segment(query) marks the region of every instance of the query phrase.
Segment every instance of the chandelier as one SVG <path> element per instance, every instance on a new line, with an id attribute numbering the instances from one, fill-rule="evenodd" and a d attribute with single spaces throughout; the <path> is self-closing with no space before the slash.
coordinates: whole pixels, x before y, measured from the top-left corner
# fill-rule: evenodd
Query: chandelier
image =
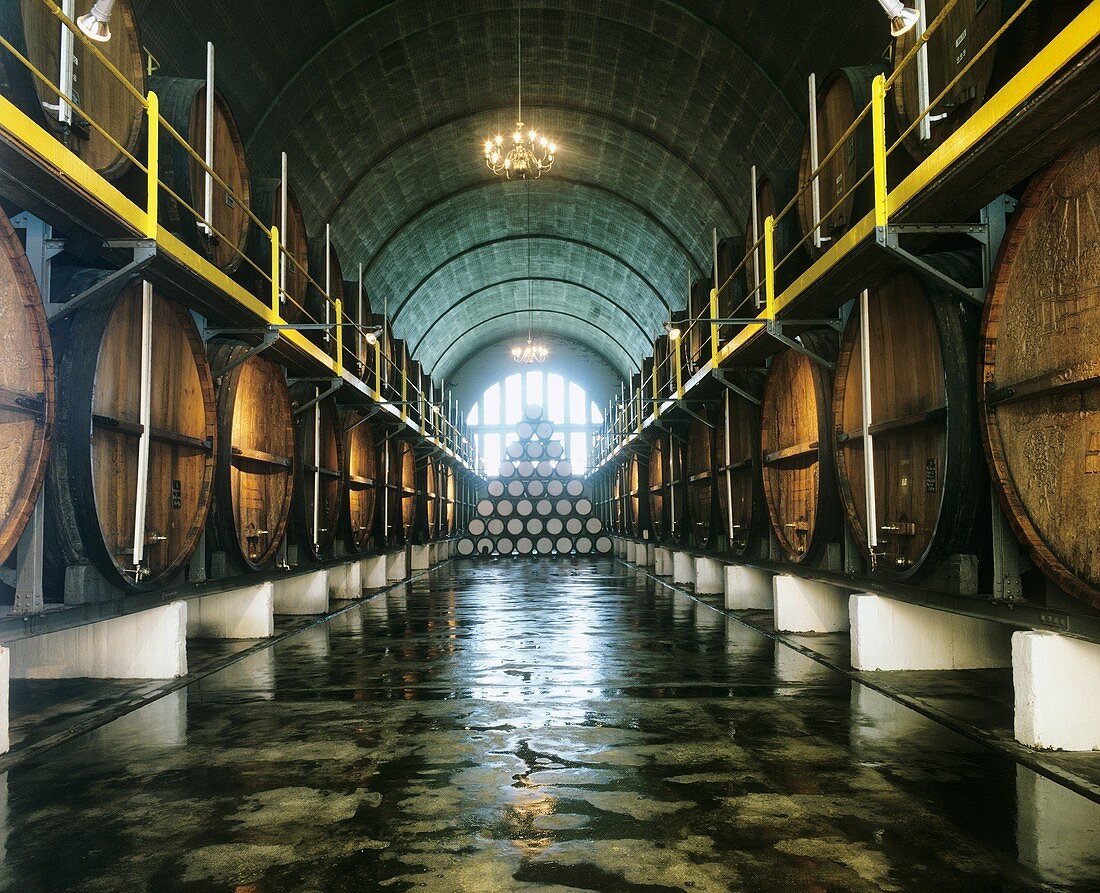
<path id="1" fill-rule="evenodd" d="M 531 242 L 530 223 L 530 183 L 524 184 L 526 204 L 526 256 L 527 278 L 528 330 L 526 343 L 514 346 L 511 350 L 512 359 L 517 363 L 532 364 L 545 362 L 549 355 L 549 351 L 545 346 L 533 342 L 532 334 L 533 328 L 533 299 L 532 295 L 530 246 Z"/>
<path id="2" fill-rule="evenodd" d="M 511 136 L 511 146 L 505 149 L 505 137 L 500 134 L 486 140 L 484 150 L 486 165 L 497 175 L 502 175 L 510 180 L 517 176 L 523 179 L 540 177 L 542 173 L 550 170 L 556 157 L 556 145 L 544 135 L 539 135 L 535 129 L 525 130 L 522 112 L 522 0 L 517 17 L 517 67 L 518 71 L 517 100 L 517 121 L 515 129 Z"/>
<path id="3" fill-rule="evenodd" d="M 548 358 L 549 352 L 545 346 L 532 342 L 530 332 L 527 341 L 525 345 L 517 345 L 512 348 L 511 353 L 512 358 L 516 363 L 532 364 L 545 362 Z"/>

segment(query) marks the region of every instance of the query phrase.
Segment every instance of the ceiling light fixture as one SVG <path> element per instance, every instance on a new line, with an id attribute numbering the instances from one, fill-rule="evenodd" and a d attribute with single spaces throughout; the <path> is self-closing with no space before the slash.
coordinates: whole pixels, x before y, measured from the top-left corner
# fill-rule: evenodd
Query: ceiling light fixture
<path id="1" fill-rule="evenodd" d="M 548 359 L 549 351 L 544 345 L 533 342 L 533 304 L 531 274 L 530 243 L 530 184 L 526 183 L 524 187 L 526 195 L 526 214 L 527 218 L 526 233 L 527 296 L 528 300 L 528 330 L 526 343 L 514 346 L 511 351 L 512 359 L 518 363 L 528 364 L 543 363 Z"/>
<path id="2" fill-rule="evenodd" d="M 919 12 L 915 9 L 906 6 L 899 0 L 878 0 L 884 11 L 891 21 L 891 36 L 900 37 L 916 26 L 920 17 Z"/>
<path id="3" fill-rule="evenodd" d="M 535 129 L 525 130 L 522 111 L 522 0 L 517 15 L 517 44 L 518 94 L 516 127 L 510 138 L 512 146 L 505 148 L 505 137 L 498 133 L 495 137 L 487 139 L 484 145 L 484 153 L 487 166 L 497 175 L 503 175 L 509 180 L 515 177 L 526 178 L 538 178 L 545 172 L 550 170 L 556 157 L 557 145 L 544 135 L 539 135 Z"/>
<path id="4" fill-rule="evenodd" d="M 86 36 L 97 42 L 108 42 L 111 38 L 109 23 L 116 0 L 96 0 L 89 13 L 77 19 L 77 25 Z"/>

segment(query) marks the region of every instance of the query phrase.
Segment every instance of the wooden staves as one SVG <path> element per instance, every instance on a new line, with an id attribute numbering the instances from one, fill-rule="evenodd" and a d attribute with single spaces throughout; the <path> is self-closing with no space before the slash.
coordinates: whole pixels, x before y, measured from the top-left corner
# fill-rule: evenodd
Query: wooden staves
<path id="1" fill-rule="evenodd" d="M 716 460 L 718 472 L 717 489 L 718 511 L 729 549 L 739 555 L 746 555 L 756 542 L 763 526 L 764 507 L 762 481 L 760 470 L 760 405 L 726 388 L 723 398 L 723 406 L 716 432 Z M 759 398 L 763 391 L 763 376 L 755 373 L 726 371 L 744 392 Z"/>
<path id="2" fill-rule="evenodd" d="M 356 412 L 344 412 L 342 418 L 345 434 L 345 476 L 346 480 L 345 503 L 341 524 L 348 549 L 353 553 L 366 551 L 371 543 L 377 509 L 377 498 L 380 485 L 378 463 L 378 447 L 375 436 L 375 430 L 365 417 Z"/>
<path id="3" fill-rule="evenodd" d="M 628 536 L 637 539 L 645 538 L 646 533 L 649 529 L 649 458 L 635 451 L 624 466 L 626 485 L 626 532 Z"/>
<path id="4" fill-rule="evenodd" d="M 8 51 L 0 46 L 0 93 L 12 100 L 32 119 L 51 132 L 90 167 L 108 179 L 118 179 L 130 169 L 133 162 L 111 142 L 111 138 L 135 158 L 144 141 L 145 110 L 139 102 L 74 33 L 73 37 L 74 83 L 71 99 L 110 136 L 110 140 L 92 127 L 73 109 L 71 125 L 59 122 L 59 97 Z M 10 0 L 0 5 L 0 32 L 52 83 L 60 87 L 61 23 L 41 0 Z M 112 40 L 95 46 L 143 97 L 147 91 L 141 41 L 130 0 L 117 0 L 110 22 Z"/>
<path id="5" fill-rule="evenodd" d="M 231 195 L 216 180 L 212 180 L 211 231 L 207 231 L 198 217 L 178 202 L 165 190 L 161 191 L 161 222 L 182 238 L 184 242 L 224 272 L 231 273 L 241 266 L 252 222 L 248 213 L 251 202 L 251 184 L 243 143 L 230 107 L 222 95 L 215 91 L 212 170 L 233 190 Z M 155 77 L 150 79 L 150 89 L 158 94 L 161 116 L 183 137 L 201 158 L 205 153 L 206 129 L 206 81 L 194 79 Z M 159 179 L 200 215 L 206 214 L 204 196 L 206 171 L 166 129 L 161 128 Z M 143 182 L 136 192 L 144 197 Z"/>
<path id="6" fill-rule="evenodd" d="M 295 432 L 289 392 L 283 372 L 276 364 L 259 355 L 244 359 L 249 347 L 235 343 L 215 343 L 210 350 L 211 363 L 217 382 L 218 461 L 215 479 L 214 528 L 217 543 L 248 572 L 263 569 L 273 562 L 288 526 L 295 478 Z"/>
<path id="7" fill-rule="evenodd" d="M 775 292 L 777 296 L 805 270 L 808 258 L 805 248 L 799 245 L 802 235 L 799 219 L 794 209 L 780 219 L 779 214 L 795 196 L 799 183 L 794 171 L 783 171 L 773 174 L 763 174 L 758 177 L 756 189 L 757 196 L 756 240 L 764 237 L 764 222 L 770 215 L 776 223 L 773 233 L 773 252 L 775 269 Z M 764 305 L 766 296 L 764 288 L 765 264 L 764 243 L 760 242 L 754 257 L 750 254 L 741 273 L 746 294 L 753 296 L 747 307 L 752 313 L 741 312 L 740 316 L 753 315 Z M 744 240 L 744 253 L 750 252 L 754 244 L 752 212 L 749 210 Z M 822 210 L 826 210 L 830 205 L 823 205 Z"/>
<path id="8" fill-rule="evenodd" d="M 326 273 L 325 240 L 323 231 L 310 244 L 310 261 L 309 266 L 311 281 L 307 286 L 307 298 L 305 304 L 307 322 L 319 324 L 336 324 L 335 301 L 339 299 L 346 308 L 347 299 L 341 266 L 334 246 L 330 246 L 327 277 Z M 331 357 L 335 358 L 337 351 L 337 336 L 335 328 L 308 330 L 306 335 Z M 344 334 L 345 347 L 352 347 L 353 330 L 345 327 Z"/>
<path id="9" fill-rule="evenodd" d="M 651 529 L 657 542 L 677 543 L 683 535 L 685 522 L 686 498 L 682 469 L 682 444 L 674 434 L 661 433 L 654 438 L 649 458 L 649 483 L 650 503 L 649 514 Z"/>
<path id="10" fill-rule="evenodd" d="M 247 245 L 247 255 L 252 264 L 244 263 L 238 273 L 242 281 L 250 286 L 267 303 L 273 288 L 269 278 L 272 268 L 272 250 L 270 231 L 272 226 L 278 227 L 280 240 L 286 251 L 284 293 L 280 305 L 280 314 L 287 323 L 305 322 L 307 294 L 307 276 L 309 272 L 309 247 L 304 218 L 300 204 L 292 188 L 287 188 L 287 216 L 286 227 L 282 227 L 282 191 L 279 179 L 253 177 L 251 187 L 252 209 L 257 219 L 264 223 L 262 228 L 254 224 L 250 228 Z"/>
<path id="11" fill-rule="evenodd" d="M 1023 196 L 995 267 L 984 317 L 980 399 L 982 425 L 988 460 L 1005 514 L 1037 565 L 1069 593 L 1100 608 L 1100 373 L 1100 218 L 1100 135 L 1094 132 L 1032 181 Z"/>
<path id="12" fill-rule="evenodd" d="M 152 589 L 165 584 L 189 560 L 203 530 L 211 500 L 215 465 L 216 423 L 214 388 L 204 346 L 188 311 L 162 297 L 137 279 L 115 285 L 110 296 L 77 310 L 54 331 L 59 352 L 58 430 L 50 476 L 50 490 L 68 564 L 94 564 L 107 580 L 122 588 Z M 148 448 L 144 526 L 139 530 L 145 558 L 135 565 L 135 528 L 138 523 L 138 479 L 141 448 L 146 431 Z M 144 320 L 149 332 L 149 425 L 143 424 L 141 368 Z"/>
<path id="13" fill-rule="evenodd" d="M 0 476 L 0 563 L 7 560 L 32 513 L 44 478 L 54 422 L 54 372 L 52 351 L 39 291 L 21 245 L 5 214 L 0 210 L 0 373 L 0 429 L 3 433 L 2 462 Z"/>
<path id="14" fill-rule="evenodd" d="M 417 508 L 416 467 L 413 444 L 406 440 L 392 437 L 386 441 L 384 450 L 386 467 L 386 491 L 385 514 L 387 527 L 384 533 L 386 541 L 392 545 L 402 545 L 411 541 Z"/>
<path id="15" fill-rule="evenodd" d="M 293 505 L 296 541 L 307 556 L 317 559 L 328 554 L 338 533 L 338 524 L 344 501 L 344 452 L 345 442 L 338 411 L 331 397 L 318 399 L 322 394 L 320 386 L 302 383 L 291 388 L 291 399 L 295 414 L 296 447 L 299 460 Z"/>
<path id="16" fill-rule="evenodd" d="M 690 540 L 692 544 L 707 549 L 720 539 L 719 528 L 715 518 L 716 492 L 715 429 L 711 426 L 717 414 L 709 404 L 699 404 L 695 410 L 698 417 L 692 417 L 688 428 L 687 441 L 684 450 L 684 475 L 686 487 L 687 518 L 690 524 Z"/>
<path id="17" fill-rule="evenodd" d="M 439 463 L 429 455 L 418 460 L 416 478 L 417 500 L 416 504 L 417 518 L 414 528 L 414 539 L 420 544 L 432 542 L 439 536 L 440 512 L 443 502 L 441 497 Z"/>
<path id="18" fill-rule="evenodd" d="M 625 497 L 626 487 L 626 469 L 624 465 L 617 465 L 613 467 L 611 489 L 610 523 L 612 530 L 618 534 L 624 533 L 626 529 Z"/>
<path id="19" fill-rule="evenodd" d="M 838 541 L 840 533 L 840 512 L 829 432 L 831 417 L 831 372 L 802 353 L 789 349 L 774 356 L 766 380 L 761 417 L 761 458 L 764 490 L 772 529 L 788 560 L 798 563 L 817 561 L 828 543 Z M 830 332 L 806 332 L 799 336 L 803 345 L 830 362 L 836 357 L 836 335 Z"/>
<path id="20" fill-rule="evenodd" d="M 980 506 L 988 499 L 988 484 L 979 447 L 975 381 L 977 313 L 956 296 L 905 269 L 886 277 L 869 291 L 870 426 L 875 475 L 876 549 L 868 546 L 862 375 L 861 313 L 858 304 L 843 334 L 836 372 L 832 412 L 839 491 L 855 538 L 877 576 L 899 580 L 913 579 L 934 568 L 951 555 L 972 551 L 971 537 Z M 925 257 L 926 261 L 967 284 L 979 273 L 973 260 L 960 254 Z"/>

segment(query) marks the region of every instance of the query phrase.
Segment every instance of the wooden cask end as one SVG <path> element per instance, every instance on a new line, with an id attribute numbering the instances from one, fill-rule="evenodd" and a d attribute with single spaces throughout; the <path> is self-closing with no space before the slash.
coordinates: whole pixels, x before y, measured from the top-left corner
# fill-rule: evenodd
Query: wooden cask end
<path id="1" fill-rule="evenodd" d="M 416 478 L 417 499 L 416 503 L 417 519 L 414 530 L 416 541 L 421 544 L 432 542 L 438 535 L 442 501 L 440 487 L 439 463 L 429 455 L 418 460 Z"/>
<path id="2" fill-rule="evenodd" d="M 457 472 L 454 467 L 444 464 L 441 467 L 442 480 L 441 487 L 443 495 L 443 504 L 441 512 L 440 536 L 444 538 L 451 538 L 457 533 Z"/>
<path id="3" fill-rule="evenodd" d="M 870 550 L 867 543 L 867 495 L 863 427 L 861 313 L 858 304 L 843 333 L 834 383 L 833 422 L 839 491 L 852 532 L 876 576 L 898 580 L 914 579 L 935 568 L 950 555 L 973 551 L 971 538 L 980 506 L 988 496 L 988 486 L 979 447 L 975 381 L 977 314 L 960 298 L 904 269 L 890 275 L 869 290 L 868 317 L 871 397 L 870 432 L 874 457 L 878 548 Z M 978 274 L 974 261 L 960 254 L 925 257 L 928 262 L 965 283 Z"/>
<path id="4" fill-rule="evenodd" d="M 658 542 L 672 543 L 679 542 L 684 530 L 686 507 L 686 497 L 683 476 L 683 448 L 680 439 L 674 434 L 661 433 L 654 439 L 649 457 L 650 525 L 654 536 Z"/>
<path id="5" fill-rule="evenodd" d="M 684 475 L 686 486 L 687 517 L 690 524 L 690 543 L 701 548 L 709 548 L 720 539 L 715 518 L 716 497 L 715 476 L 715 437 L 714 420 L 717 414 L 710 404 L 699 404 L 695 410 L 699 418 L 693 417 L 688 428 L 687 441 L 684 452 Z"/>
<path id="6" fill-rule="evenodd" d="M 799 183 L 797 174 L 791 171 L 759 175 L 756 187 L 757 209 L 754 241 L 752 210 L 749 211 L 744 238 L 744 253 L 748 255 L 756 241 L 764 237 L 764 221 L 770 216 L 776 221 L 773 236 L 773 248 L 775 269 L 775 292 L 777 296 L 804 271 L 808 260 L 805 247 L 798 245 L 803 235 L 798 216 L 793 209 L 780 219 L 778 215 L 795 197 Z M 752 309 L 765 303 L 764 280 L 764 245 L 761 241 L 754 257 L 749 255 L 742 272 L 745 293 L 753 296 Z M 827 204 L 821 210 L 827 210 Z"/>
<path id="7" fill-rule="evenodd" d="M 320 386 L 302 383 L 291 387 L 291 399 L 295 414 L 296 447 L 298 459 L 293 506 L 296 540 L 306 556 L 316 560 L 328 554 L 338 534 L 338 524 L 344 500 L 345 479 L 344 450 L 345 443 L 338 410 L 332 397 L 316 400 L 321 393 Z"/>
<path id="8" fill-rule="evenodd" d="M 718 280 L 719 284 L 718 307 L 720 318 L 744 317 L 750 315 L 752 304 L 746 302 L 745 280 L 740 270 L 736 276 L 733 272 L 740 266 L 745 246 L 745 238 L 741 236 L 723 238 L 718 244 Z M 719 338 L 721 344 L 727 343 L 742 327 L 731 324 L 721 324 L 719 328 Z"/>
<path id="9" fill-rule="evenodd" d="M 642 539 L 649 528 L 649 509 L 648 486 L 649 467 L 647 457 L 635 452 L 631 456 L 625 466 L 627 499 L 626 506 L 626 530 L 629 536 L 636 539 Z"/>
<path id="10" fill-rule="evenodd" d="M 666 333 L 655 338 L 653 359 L 655 372 L 657 379 L 659 397 L 663 400 L 668 398 L 675 386 L 674 373 L 671 364 L 670 336 Z"/>
<path id="11" fill-rule="evenodd" d="M 194 249 L 221 270 L 231 274 L 241 266 L 252 222 L 249 213 L 251 202 L 251 184 L 243 143 L 232 111 L 224 97 L 216 90 L 213 121 L 214 150 L 212 168 L 221 180 L 230 187 L 232 195 L 213 179 L 211 213 L 213 233 L 208 233 L 195 215 L 162 189 L 161 195 L 162 222 Z M 187 141 L 200 157 L 204 156 L 206 136 L 206 81 L 195 79 L 156 77 L 150 79 L 150 89 L 158 94 L 161 116 Z M 160 179 L 188 205 L 202 215 L 205 210 L 205 170 L 178 141 L 162 127 L 160 149 Z M 143 183 L 139 194 L 145 196 Z"/>
<path id="12" fill-rule="evenodd" d="M 71 125 L 59 123 L 56 94 L 42 83 L 12 54 L 0 46 L 0 92 L 77 154 L 85 163 L 107 179 L 118 179 L 132 167 L 130 159 L 74 110 Z M 136 158 L 144 142 L 145 114 L 143 106 L 74 33 L 75 78 L 74 93 L 80 109 L 131 155 Z M 0 5 L 0 33 L 55 85 L 60 85 L 61 23 L 41 0 L 10 0 Z M 112 40 L 95 45 L 142 96 L 146 94 L 145 64 L 135 15 L 130 0 L 117 0 L 110 22 Z"/>
<path id="13" fill-rule="evenodd" d="M 280 179 L 253 177 L 251 187 L 252 212 L 264 224 L 262 228 L 253 223 L 249 231 L 247 255 L 251 263 L 244 264 L 238 274 L 267 304 L 271 294 L 272 285 L 269 278 L 272 266 L 271 226 L 278 226 L 280 240 L 286 252 L 285 262 L 286 272 L 280 313 L 287 323 L 305 322 L 307 295 L 307 277 L 310 273 L 309 258 L 309 244 L 301 206 L 292 188 L 287 187 L 287 225 L 282 227 L 282 192 Z"/>
<path id="14" fill-rule="evenodd" d="M 756 542 L 762 527 L 762 518 L 765 513 L 759 457 L 760 437 L 760 405 L 726 388 L 723 398 L 722 411 L 716 429 L 717 500 L 719 517 L 726 536 L 728 549 L 738 555 L 746 555 Z M 763 389 L 763 375 L 746 372 L 727 372 L 744 392 L 759 399 Z"/>
<path id="15" fill-rule="evenodd" d="M 690 320 L 689 327 L 684 333 L 687 365 L 687 374 L 684 381 L 705 365 L 710 357 L 710 323 L 701 320 L 711 319 L 709 298 L 712 285 L 711 279 L 694 280 L 690 290 L 689 305 Z"/>
<path id="16" fill-rule="evenodd" d="M 75 311 L 54 330 L 59 350 L 58 432 L 51 464 L 50 486 L 63 549 L 70 564 L 93 564 L 111 583 L 124 588 L 151 589 L 165 584 L 190 559 L 205 525 L 213 489 L 217 438 L 214 387 L 205 349 L 190 313 L 136 278 L 116 285 L 102 300 Z M 143 318 L 149 325 L 150 381 L 147 495 L 143 537 L 144 560 L 135 568 L 135 527 L 140 444 L 145 433 L 141 412 L 141 367 Z"/>
<path id="17" fill-rule="evenodd" d="M 218 463 L 215 477 L 214 528 L 218 544 L 248 572 L 267 568 L 275 559 L 289 522 L 295 477 L 296 449 L 291 399 L 284 374 L 277 365 L 259 354 L 245 359 L 249 347 L 235 343 L 215 343 L 210 350 L 211 363 L 217 382 Z"/>
<path id="18" fill-rule="evenodd" d="M 614 469 L 611 484 L 611 501 L 610 522 L 613 530 L 618 534 L 624 533 L 626 529 L 625 520 L 625 508 L 624 504 L 625 494 L 626 470 L 624 465 L 616 465 Z"/>
<path id="19" fill-rule="evenodd" d="M 341 526 L 348 549 L 353 553 L 366 551 L 370 547 L 377 509 L 377 499 L 380 483 L 378 469 L 378 448 L 374 429 L 364 416 L 356 412 L 345 412 L 341 417 L 345 440 L 345 475 L 346 479 L 345 502 Z"/>
<path id="20" fill-rule="evenodd" d="M 773 356 L 766 381 L 761 412 L 761 457 L 764 491 L 772 529 L 787 558 L 794 563 L 815 562 L 829 543 L 838 541 L 840 534 L 840 511 L 829 432 L 831 419 L 831 372 L 792 348 Z M 798 337 L 803 345 L 827 361 L 833 361 L 837 355 L 836 336 L 830 332 L 806 332 Z"/>
<path id="21" fill-rule="evenodd" d="M 310 281 L 307 285 L 306 313 L 308 321 L 316 323 L 336 323 L 335 301 L 345 302 L 345 286 L 342 269 L 334 246 L 330 245 L 326 267 L 324 232 L 310 242 Z M 336 358 L 337 339 L 336 328 L 307 330 L 306 335 L 331 357 Z M 353 330 L 347 327 L 344 331 L 345 345 L 351 347 Z"/>
<path id="22" fill-rule="evenodd" d="M 0 210 L 0 357 L 0 421 L 4 435 L 0 476 L 0 564 L 8 559 L 31 515 L 43 482 L 53 429 L 55 412 L 53 355 L 40 294 L 22 246 L 6 215 Z"/>
<path id="23" fill-rule="evenodd" d="M 411 541 L 417 508 L 416 465 L 413 443 L 392 436 L 385 444 L 386 490 L 385 515 L 386 521 L 385 540 L 392 545 L 402 545 Z"/>
<path id="24" fill-rule="evenodd" d="M 1100 364 L 1100 218 L 1100 134 L 1093 133 L 1029 183 L 1001 248 L 984 311 L 980 403 L 985 445 L 997 492 L 1007 517 L 1037 565 L 1069 593 L 1100 608 Z"/>

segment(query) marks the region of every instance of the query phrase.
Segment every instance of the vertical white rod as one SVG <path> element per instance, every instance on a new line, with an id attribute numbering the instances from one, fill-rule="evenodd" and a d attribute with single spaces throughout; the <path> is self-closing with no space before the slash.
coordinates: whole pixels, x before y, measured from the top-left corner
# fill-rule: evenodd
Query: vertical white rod
<path id="1" fill-rule="evenodd" d="M 214 161 L 214 115 L 215 101 L 214 78 L 215 52 L 213 43 L 208 41 L 207 50 L 205 125 L 205 151 L 204 158 L 207 168 L 212 169 Z M 213 234 L 213 190 L 214 180 L 208 169 L 204 174 L 204 219 L 203 228 L 208 236 Z"/>
<path id="2" fill-rule="evenodd" d="M 60 57 L 59 86 L 61 93 L 67 96 L 73 96 L 75 75 L 74 35 L 63 22 L 60 26 Z M 64 99 L 59 97 L 57 110 L 58 116 L 58 121 L 63 124 L 71 124 L 72 118 L 72 106 Z M 64 14 L 71 20 L 75 20 L 75 0 L 62 0 L 61 6 Z"/>
<path id="3" fill-rule="evenodd" d="M 717 227 L 712 227 L 712 253 L 713 275 L 713 286 L 716 291 L 719 287 L 718 250 L 718 246 Z"/>
<path id="4" fill-rule="evenodd" d="M 365 366 L 365 356 L 366 350 L 365 337 L 363 331 L 364 322 L 363 307 L 364 288 L 363 283 L 363 264 L 359 262 L 358 269 L 358 281 L 357 320 L 357 352 L 359 363 Z"/>
<path id="5" fill-rule="evenodd" d="M 732 473 L 730 469 L 731 456 L 730 429 L 728 421 L 731 409 L 732 395 L 728 388 L 725 391 L 725 416 L 721 422 L 725 426 L 724 443 L 725 485 L 727 492 L 727 523 L 729 539 L 732 545 L 734 534 L 734 510 L 732 496 Z"/>
<path id="6" fill-rule="evenodd" d="M 819 164 L 818 132 L 817 123 L 816 75 L 812 73 L 808 77 L 810 157 L 810 170 L 815 172 Z M 812 204 L 813 243 L 816 248 L 820 248 L 822 243 L 820 228 L 820 195 L 819 176 L 815 174 L 812 178 L 811 186 Z"/>
<path id="7" fill-rule="evenodd" d="M 313 540 L 315 550 L 319 549 L 320 538 L 319 533 L 320 514 L 321 478 L 321 409 L 320 400 L 316 400 L 314 407 L 314 439 L 313 447 L 315 468 L 313 478 Z M 315 399 L 320 396 L 320 389 L 318 386 L 315 390 Z"/>
<path id="8" fill-rule="evenodd" d="M 917 65 L 918 109 L 922 112 L 927 109 L 930 102 L 929 87 L 928 54 L 928 47 L 926 43 L 921 45 L 917 55 Z M 917 0 L 916 7 L 919 15 L 918 20 L 914 33 L 916 41 L 920 39 L 926 30 L 926 5 L 925 0 Z M 918 136 L 921 141 L 927 141 L 931 139 L 931 114 L 921 117 L 918 127 Z"/>
<path id="9" fill-rule="evenodd" d="M 287 231 L 288 207 L 288 158 L 286 152 L 281 152 L 280 215 L 279 232 L 283 247 L 288 244 Z M 287 266 L 286 249 L 280 248 L 280 297 L 282 302 L 286 302 Z"/>
<path id="10" fill-rule="evenodd" d="M 324 302 L 325 314 L 324 321 L 327 327 L 331 323 L 330 312 L 330 297 L 332 292 L 331 273 L 331 229 L 330 224 L 326 224 L 325 235 L 325 298 Z M 330 329 L 326 327 L 324 338 L 325 343 L 330 343 Z"/>
<path id="11" fill-rule="evenodd" d="M 150 442 L 151 438 L 151 389 L 152 285 L 147 281 L 143 281 L 142 292 L 139 405 L 139 422 L 141 429 L 138 445 L 135 504 L 133 551 L 133 561 L 136 573 L 143 561 L 145 543 Z"/>
<path id="12" fill-rule="evenodd" d="M 759 309 L 767 302 L 761 288 L 760 275 L 760 261 L 758 241 L 760 237 L 758 220 L 759 216 L 758 197 L 757 191 L 758 185 L 757 170 L 755 164 L 750 168 L 751 190 L 751 226 L 750 237 L 752 246 L 752 257 L 753 273 L 752 282 L 754 287 L 753 298 L 755 308 Z"/>
<path id="13" fill-rule="evenodd" d="M 869 290 L 863 290 L 860 297 L 860 330 L 862 421 L 867 527 L 867 544 L 869 548 L 878 547 L 873 439 L 870 429 L 872 421 L 870 352 L 869 321 Z"/>
<path id="14" fill-rule="evenodd" d="M 384 440 L 384 448 L 382 452 L 382 460 L 384 465 L 382 477 L 384 484 L 382 489 L 383 503 L 383 524 L 382 537 L 383 543 L 389 539 L 390 531 L 389 511 L 390 501 L 390 470 L 391 464 L 389 458 L 390 444 L 390 440 Z"/>

